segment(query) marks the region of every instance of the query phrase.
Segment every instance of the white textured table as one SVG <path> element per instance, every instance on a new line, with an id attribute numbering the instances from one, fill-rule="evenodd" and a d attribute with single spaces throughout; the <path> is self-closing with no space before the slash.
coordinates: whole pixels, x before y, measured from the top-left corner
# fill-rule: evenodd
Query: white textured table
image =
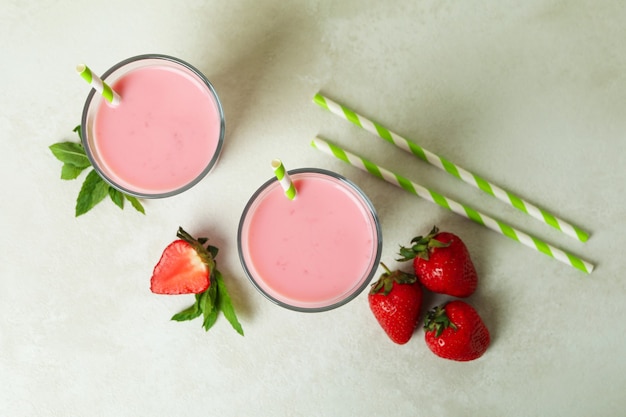
<path id="1" fill-rule="evenodd" d="M 0 209 L 0 416 L 162 416 L 197 415 L 316 416 L 591 416 L 620 416 L 626 406 L 625 285 L 624 277 L 626 152 L 626 12 L 621 1 L 494 1 L 490 2 L 418 1 L 118 1 L 10 1 L 0 3 L 1 79 L 0 148 L 3 197 Z M 406 346 L 392 345 L 370 315 L 365 292 L 343 308 L 320 314 L 294 313 L 271 304 L 248 283 L 238 259 L 235 239 L 240 214 L 251 193 L 271 175 L 268 162 L 278 156 L 291 168 L 311 166 L 335 170 L 357 183 L 371 197 L 382 222 L 384 241 L 383 260 L 394 268 L 397 247 L 436 224 L 461 236 L 468 245 L 481 279 L 477 292 L 470 299 L 492 331 L 493 344 L 482 359 L 464 364 L 437 359 L 425 346 L 421 329 Z M 60 164 L 47 149 L 52 143 L 73 139 L 88 89 L 73 70 L 82 61 L 99 73 L 128 56 L 152 52 L 174 55 L 200 68 L 213 82 L 224 104 L 227 129 L 225 146 L 217 168 L 193 189 L 172 199 L 145 201 L 146 216 L 105 202 L 84 216 L 72 217 L 80 182 L 59 180 Z M 208 334 L 196 322 L 174 323 L 168 319 L 192 298 L 155 296 L 148 289 L 152 268 L 180 225 L 195 235 L 208 235 L 221 250 L 218 259 L 247 335 L 239 337 L 222 317 Z M 489 197 L 312 104 L 312 97 L 319 90 L 428 148 L 592 232 L 589 242 L 582 244 Z M 596 270 L 589 276 L 310 148 L 309 142 L 318 134 L 395 169 L 405 176 L 596 263 Z M 443 298 L 427 296 L 425 309 Z"/>

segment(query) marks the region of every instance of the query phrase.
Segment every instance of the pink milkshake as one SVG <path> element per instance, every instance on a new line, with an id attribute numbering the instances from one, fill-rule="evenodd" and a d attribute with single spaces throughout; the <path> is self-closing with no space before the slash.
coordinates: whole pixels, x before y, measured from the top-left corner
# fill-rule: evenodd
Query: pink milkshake
<path id="1" fill-rule="evenodd" d="M 253 195 L 245 209 L 239 225 L 238 238 L 239 253 L 244 269 L 254 286 L 270 300 L 284 307 L 299 311 L 324 311 L 343 305 L 358 295 L 368 284 L 377 269 L 382 247 L 382 237 L 377 216 L 369 199 L 352 183 L 335 173 L 317 169 L 300 169 L 290 171 L 291 178 L 297 190 L 297 196 L 293 201 L 287 198 L 278 182 L 274 179 L 267 182 Z"/>
<path id="2" fill-rule="evenodd" d="M 220 154 L 224 136 L 224 120 L 221 105 L 212 85 L 198 70 L 178 59 L 161 55 L 144 55 L 128 59 L 118 64 L 101 76 L 121 97 L 120 105 L 112 106 L 92 91 L 87 99 L 82 117 L 83 144 L 94 167 L 105 180 L 120 191 L 136 196 L 148 198 L 167 197 L 186 190 L 198 182 L 213 168 Z"/>

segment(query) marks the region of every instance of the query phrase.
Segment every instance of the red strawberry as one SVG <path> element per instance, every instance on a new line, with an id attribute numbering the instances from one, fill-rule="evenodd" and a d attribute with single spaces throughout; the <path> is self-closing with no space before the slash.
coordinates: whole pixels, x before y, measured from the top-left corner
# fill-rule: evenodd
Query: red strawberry
<path id="1" fill-rule="evenodd" d="M 426 237 L 418 236 L 412 240 L 413 246 L 409 248 L 400 247 L 400 261 L 406 261 L 413 260 L 413 266 L 416 275 L 424 287 L 433 292 L 440 293 L 462 298 L 467 297 L 473 293 L 477 286 L 477 274 L 466 246 L 458 236 L 447 232 L 439 232 L 436 225 Z"/>
<path id="2" fill-rule="evenodd" d="M 214 325 L 221 311 L 234 329 L 243 336 L 243 329 L 237 317 L 235 310 L 221 274 L 217 267 L 215 259 L 219 249 L 210 245 L 205 246 L 208 238 L 200 238 L 196 239 L 179 227 L 177 234 L 178 239 L 167 246 L 153 271 L 151 282 L 151 291 L 158 294 L 195 294 L 195 302 L 187 308 L 172 316 L 171 320 L 178 321 L 192 320 L 202 316 L 203 320 L 202 326 L 207 331 Z"/>
<path id="3" fill-rule="evenodd" d="M 470 361 L 478 358 L 484 354 L 490 343 L 490 333 L 475 309 L 463 301 L 455 300 L 428 312 L 425 321 L 425 341 L 430 350 L 438 356 L 447 359 L 458 361 Z"/>
<path id="4" fill-rule="evenodd" d="M 210 277 L 215 265 L 212 254 L 203 245 L 206 239 L 196 240 L 180 228 L 177 235 L 179 238 L 166 247 L 158 263 L 154 268 L 150 288 L 153 293 L 162 294 L 187 294 L 192 293 L 196 294 L 204 292 L 210 286 Z"/>
<path id="5" fill-rule="evenodd" d="M 408 342 L 417 326 L 422 299 L 422 292 L 421 287 L 415 276 L 398 270 L 391 272 L 385 265 L 381 263 L 386 272 L 381 275 L 378 281 L 372 284 L 368 297 L 370 309 L 381 326 L 394 343 L 403 344 Z"/>

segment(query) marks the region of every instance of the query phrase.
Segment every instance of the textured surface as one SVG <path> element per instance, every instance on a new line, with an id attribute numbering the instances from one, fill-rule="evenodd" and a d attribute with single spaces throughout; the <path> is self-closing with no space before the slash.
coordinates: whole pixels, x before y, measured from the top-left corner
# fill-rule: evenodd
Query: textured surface
<path id="1" fill-rule="evenodd" d="M 621 415 L 626 405 L 626 357 L 623 344 L 626 286 L 622 269 L 625 239 L 626 127 L 626 10 L 620 0 L 458 2 L 445 0 L 355 1 L 193 1 L 155 0 L 94 2 L 5 0 L 0 3 L 1 78 L 0 149 L 4 199 L 0 205 L 0 416 L 151 416 L 155 415 L 358 416 L 448 416 Z M 437 359 L 424 345 L 422 329 L 403 347 L 392 344 L 370 314 L 365 292 L 341 309 L 310 315 L 284 310 L 266 301 L 247 281 L 237 258 L 236 235 L 239 216 L 251 194 L 271 175 L 270 160 L 280 157 L 288 168 L 312 166 L 334 170 L 356 182 L 372 199 L 382 222 L 385 245 L 382 259 L 393 269 L 398 246 L 437 225 L 464 238 L 481 280 L 470 300 L 489 327 L 493 340 L 489 351 L 477 361 L 461 364 Z M 105 203 L 77 220 L 72 216 L 80 182 L 59 180 L 60 164 L 46 148 L 54 142 L 73 139 L 88 89 L 73 68 L 83 61 L 98 73 L 128 56 L 151 52 L 175 55 L 197 66 L 212 80 L 223 102 L 227 127 L 226 144 L 217 168 L 197 186 L 176 198 L 145 202 L 146 216 Z M 208 235 L 220 251 L 217 258 L 247 336 L 239 337 L 222 317 L 207 335 L 196 322 L 174 323 L 168 317 L 191 303 L 191 298 L 159 296 L 149 293 L 150 274 L 164 247 L 174 239 L 178 225 L 195 235 Z M 589 276 L 309 148 L 309 141 L 318 134 L 395 169 L 405 176 L 591 260 L 598 268 Z M 593 233 L 585 245 L 548 228 L 314 105 L 311 99 L 318 90 L 429 149 Z M 443 299 L 425 294 L 424 310 Z"/>

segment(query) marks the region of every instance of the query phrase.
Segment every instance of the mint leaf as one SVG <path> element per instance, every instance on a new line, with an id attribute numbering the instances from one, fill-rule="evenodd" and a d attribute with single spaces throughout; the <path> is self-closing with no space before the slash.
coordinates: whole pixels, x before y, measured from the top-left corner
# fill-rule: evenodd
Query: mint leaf
<path id="1" fill-rule="evenodd" d="M 211 283 L 209 287 L 203 294 L 200 305 L 202 309 L 204 319 L 203 326 L 207 332 L 210 329 L 216 321 L 219 313 L 219 309 L 217 307 L 217 300 L 218 292 L 215 281 L 211 279 Z"/>
<path id="2" fill-rule="evenodd" d="M 216 322 L 219 314 L 219 310 L 215 305 L 208 313 L 204 312 L 203 313 L 204 320 L 203 323 L 203 327 L 207 332 Z"/>
<path id="3" fill-rule="evenodd" d="M 116 205 L 122 209 L 124 208 L 124 194 L 118 190 L 110 186 L 109 185 L 108 192 L 109 196 L 111 199 Z"/>
<path id="4" fill-rule="evenodd" d="M 91 164 L 81 144 L 74 142 L 60 142 L 50 146 L 49 148 L 55 157 L 62 162 L 79 168 L 88 168 Z"/>
<path id="5" fill-rule="evenodd" d="M 199 305 L 199 309 L 203 312 L 211 310 L 213 305 L 213 300 L 210 300 L 208 293 L 208 289 L 203 292 L 196 295 L 197 301 Z"/>
<path id="6" fill-rule="evenodd" d="M 145 215 L 145 209 L 139 200 L 135 197 L 126 194 L 108 185 L 95 170 L 91 170 L 87 176 L 78 195 L 75 212 L 76 217 L 80 216 L 88 211 L 101 201 L 108 195 L 115 205 L 123 209 L 125 200 L 129 201 L 133 208 Z M 53 144 L 49 148 L 54 156 L 63 163 L 61 174 L 61 179 L 66 180 L 76 179 L 87 168 L 91 167 L 91 163 L 81 143 L 71 142 L 67 141 Z M 79 125 L 72 130 L 78 134 L 79 138 L 82 143 L 82 133 L 81 126 Z"/>
<path id="7" fill-rule="evenodd" d="M 178 321 L 183 321 L 192 320 L 196 318 L 203 313 L 199 307 L 198 298 L 197 298 L 195 303 L 186 309 L 172 316 L 171 320 Z"/>
<path id="8" fill-rule="evenodd" d="M 215 274 L 214 276 L 215 280 L 214 284 L 216 284 L 218 293 L 217 302 L 218 300 L 218 307 L 222 312 L 231 325 L 240 335 L 244 335 L 243 329 L 237 318 L 234 307 L 231 300 L 221 274 L 218 270 L 215 270 Z"/>
<path id="9" fill-rule="evenodd" d="M 143 214 L 145 214 L 145 212 L 144 208 L 138 199 L 132 196 L 125 194 L 124 193 L 125 198 L 131 203 L 132 207 L 136 209 L 138 211 Z"/>
<path id="10" fill-rule="evenodd" d="M 80 174 L 86 167 L 77 167 L 73 165 L 66 163 L 64 163 L 62 167 L 61 175 L 61 179 L 65 180 L 69 180 L 76 179 Z"/>
<path id="11" fill-rule="evenodd" d="M 78 134 L 79 138 L 81 141 L 82 143 L 82 132 L 81 125 L 78 125 L 72 130 Z"/>
<path id="12" fill-rule="evenodd" d="M 87 176 L 82 186 L 77 199 L 75 211 L 75 216 L 77 217 L 87 212 L 104 199 L 108 194 L 109 186 L 99 175 L 96 171 L 92 169 Z"/>

